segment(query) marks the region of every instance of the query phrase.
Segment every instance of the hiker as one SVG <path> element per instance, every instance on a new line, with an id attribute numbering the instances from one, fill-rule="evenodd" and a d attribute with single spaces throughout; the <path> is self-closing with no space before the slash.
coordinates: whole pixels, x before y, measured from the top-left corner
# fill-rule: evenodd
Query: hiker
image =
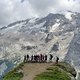
<path id="1" fill-rule="evenodd" d="M 49 60 L 52 61 L 53 57 L 53 55 L 51 53 L 50 56 Z"/>
<path id="2" fill-rule="evenodd" d="M 41 53 L 40 55 L 40 62 L 42 62 L 42 59 L 43 55 Z"/>
<path id="3" fill-rule="evenodd" d="M 26 55 L 24 57 L 24 63 L 26 63 L 27 62 Z"/>
<path id="4" fill-rule="evenodd" d="M 44 55 L 45 59 L 46 62 L 47 60 L 47 55 Z"/>
<path id="5" fill-rule="evenodd" d="M 38 62 L 38 55 L 36 55 L 36 62 Z"/>
<path id="6" fill-rule="evenodd" d="M 36 56 L 34 54 L 34 61 L 36 61 Z"/>
<path id="7" fill-rule="evenodd" d="M 41 61 L 39 59 L 39 55 L 37 55 L 37 62 Z"/>
<path id="8" fill-rule="evenodd" d="M 34 59 L 34 55 L 32 55 L 31 58 L 31 63 Z"/>
<path id="9" fill-rule="evenodd" d="M 56 57 L 56 64 L 58 64 L 59 58 L 60 57 Z"/>
<path id="10" fill-rule="evenodd" d="M 42 62 L 45 60 L 44 55 L 42 55 Z"/>
<path id="11" fill-rule="evenodd" d="M 39 55 L 39 63 L 41 60 L 41 55 Z"/>
<path id="12" fill-rule="evenodd" d="M 29 61 L 29 55 L 27 53 L 27 57 L 26 55 L 27 58 L 27 61 Z"/>
<path id="13" fill-rule="evenodd" d="M 37 62 L 37 55 L 34 55 L 34 61 Z"/>

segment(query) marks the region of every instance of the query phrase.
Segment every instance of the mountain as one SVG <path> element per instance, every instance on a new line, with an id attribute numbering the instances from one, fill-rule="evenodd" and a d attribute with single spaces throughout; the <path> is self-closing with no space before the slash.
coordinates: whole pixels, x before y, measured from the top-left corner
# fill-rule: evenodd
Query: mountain
<path id="1" fill-rule="evenodd" d="M 80 70 L 79 68 L 80 64 L 79 59 L 80 54 L 79 53 L 79 40 L 80 22 L 80 13 L 68 11 L 63 14 L 53 14 L 51 13 L 44 17 L 36 18 L 32 18 L 24 20 L 21 20 L 10 24 L 6 26 L 0 28 L 0 66 L 0 75 L 2 75 L 9 71 L 10 70 L 15 66 L 19 64 L 19 63 L 23 61 L 23 59 L 24 55 L 29 54 L 29 55 L 34 54 L 41 54 L 39 53 L 46 54 L 53 54 L 54 58 L 56 57 L 54 56 L 59 56 L 60 60 L 60 61 L 64 61 L 64 60 L 68 62 L 76 68 L 76 70 Z M 4 65 L 4 69 L 3 67 Z"/>

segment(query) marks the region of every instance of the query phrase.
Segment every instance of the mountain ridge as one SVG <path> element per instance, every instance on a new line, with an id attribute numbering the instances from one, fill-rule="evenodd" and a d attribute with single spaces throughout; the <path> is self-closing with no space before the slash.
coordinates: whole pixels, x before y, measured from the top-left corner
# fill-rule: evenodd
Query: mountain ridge
<path id="1" fill-rule="evenodd" d="M 41 54 L 39 53 L 46 54 L 53 54 L 54 57 L 57 56 L 60 58 L 60 61 L 64 61 L 64 58 L 66 62 L 67 60 L 65 56 L 67 56 L 69 52 L 69 49 L 72 41 L 72 43 L 75 43 L 71 40 L 73 40 L 74 36 L 78 34 L 80 30 L 80 21 L 79 23 L 80 17 L 80 13 L 75 13 L 69 12 L 68 14 L 67 12 L 65 15 L 61 14 L 53 14 L 51 13 L 46 16 L 42 18 L 34 18 L 18 21 L 10 24 L 6 27 L 7 26 L 0 28 L 0 50 L 1 54 L 0 56 L 0 60 L 3 60 L 3 63 L 8 64 L 4 61 L 6 60 L 10 61 L 11 64 L 12 62 L 13 67 L 23 61 L 23 59 L 24 55 L 29 54 L 29 55 L 34 54 Z M 32 50 L 27 50 L 27 46 L 28 46 L 34 47 L 32 46 L 36 47 L 31 49 Z M 57 51 L 54 50 L 54 45 L 57 45 Z M 68 17 L 66 18 L 66 14 L 67 14 L 72 17 L 70 19 L 70 16 L 68 20 Z M 0 71 L 1 74 L 4 74 L 6 70 L 5 70 L 2 72 Z M 73 64 L 74 64 L 75 59 L 74 59 L 70 61 L 74 63 Z M 79 66 L 80 65 L 76 64 L 74 65 Z M 7 64 L 7 68 L 8 70 L 8 66 Z M 72 63 L 69 64 L 71 64 L 72 66 Z M 57 44 L 58 42 L 58 46 Z M 71 56 L 71 53 L 70 54 Z"/>

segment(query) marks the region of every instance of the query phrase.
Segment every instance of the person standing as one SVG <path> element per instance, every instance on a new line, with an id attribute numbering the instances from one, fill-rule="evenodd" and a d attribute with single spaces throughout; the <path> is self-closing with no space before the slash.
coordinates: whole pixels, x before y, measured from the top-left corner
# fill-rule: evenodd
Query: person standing
<path id="1" fill-rule="evenodd" d="M 31 58 L 31 62 L 35 61 L 34 60 L 34 55 L 32 55 Z"/>
<path id="2" fill-rule="evenodd" d="M 42 57 L 42 62 L 44 62 L 45 58 L 43 54 Z"/>
<path id="3" fill-rule="evenodd" d="M 27 53 L 27 61 L 29 61 L 29 55 Z"/>
<path id="4" fill-rule="evenodd" d="M 39 62 L 39 55 L 37 55 L 37 62 Z"/>
<path id="5" fill-rule="evenodd" d="M 40 56 L 40 62 L 42 62 L 43 55 L 41 53 Z"/>
<path id="6" fill-rule="evenodd" d="M 59 61 L 59 57 L 56 57 L 56 63 L 57 65 Z"/>
<path id="7" fill-rule="evenodd" d="M 24 63 L 26 63 L 27 62 L 26 55 L 24 57 Z"/>
<path id="8" fill-rule="evenodd" d="M 47 55 L 44 55 L 45 59 L 45 62 L 47 62 Z"/>
<path id="9" fill-rule="evenodd" d="M 51 53 L 50 56 L 49 60 L 52 61 L 53 57 L 53 55 Z"/>

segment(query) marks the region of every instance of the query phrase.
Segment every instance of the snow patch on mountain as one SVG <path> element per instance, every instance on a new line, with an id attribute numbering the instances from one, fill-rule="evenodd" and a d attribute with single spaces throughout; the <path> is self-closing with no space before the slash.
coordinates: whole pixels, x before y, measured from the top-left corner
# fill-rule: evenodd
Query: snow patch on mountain
<path id="1" fill-rule="evenodd" d="M 72 13 L 66 13 L 65 16 L 67 19 L 72 20 L 72 16 L 71 18 Z"/>
<path id="2" fill-rule="evenodd" d="M 61 23 L 56 23 L 51 27 L 50 32 L 52 32 L 56 31 L 60 24 Z"/>
<path id="3" fill-rule="evenodd" d="M 72 18 L 72 14 L 74 13 L 70 12 L 65 12 L 64 14 L 66 18 L 70 20 L 71 22 Z"/>

